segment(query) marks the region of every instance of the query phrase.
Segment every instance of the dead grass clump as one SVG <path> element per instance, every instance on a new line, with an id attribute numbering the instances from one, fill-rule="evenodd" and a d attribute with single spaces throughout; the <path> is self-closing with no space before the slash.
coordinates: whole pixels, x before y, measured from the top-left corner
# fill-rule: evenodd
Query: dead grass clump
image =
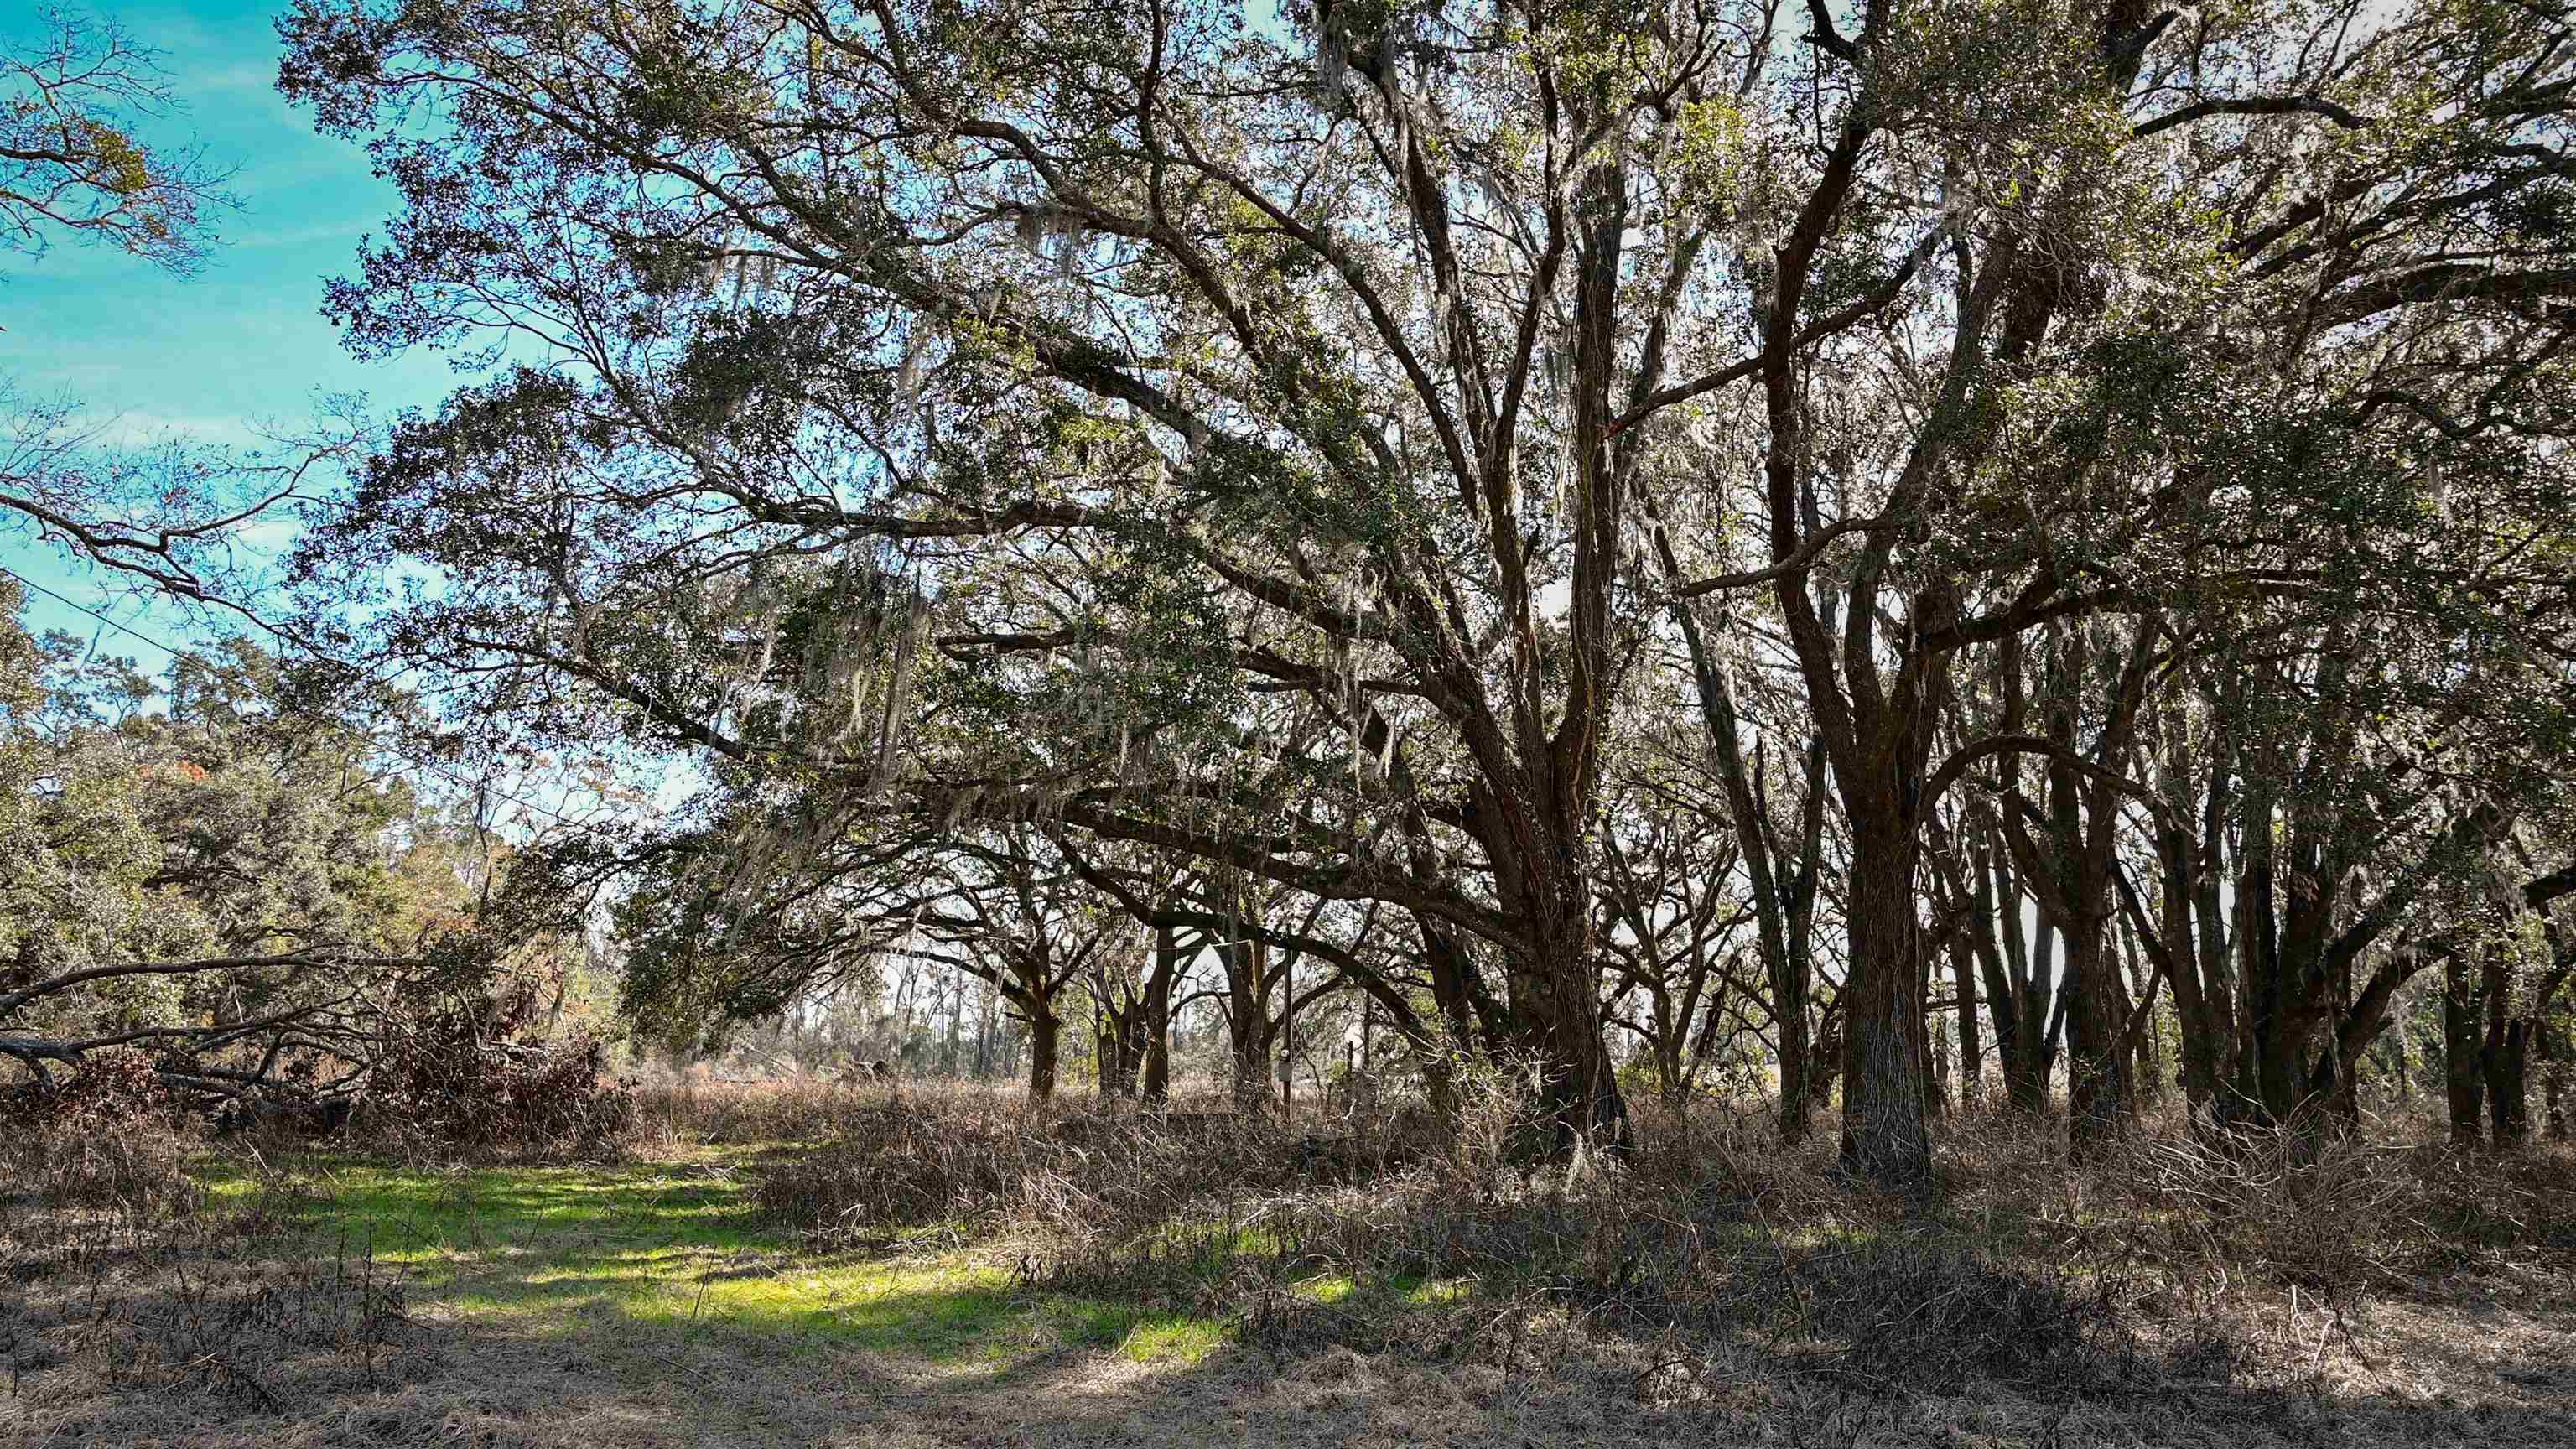
<path id="1" fill-rule="evenodd" d="M 250 1151 L 254 1182 L 249 1193 L 215 1202 L 187 1176 L 188 1159 L 204 1145 L 171 1125 L 132 1122 L 84 1142 L 53 1133 L 20 1140 L 13 1155 L 23 1189 L 9 1195 L 0 1223 L 0 1279 L 12 1285 L 14 1304 L 0 1297 L 0 1344 L 9 1348 L 13 1381 L 58 1371 L 117 1392 L 192 1386 L 271 1412 L 286 1411 L 290 1375 L 320 1368 L 341 1381 L 383 1382 L 387 1354 L 405 1314 L 405 1270 L 379 1262 L 367 1243 L 323 1243 L 305 1228 L 299 1189 Z"/>
<path id="2" fill-rule="evenodd" d="M 868 1105 L 883 1105 L 893 1099 L 889 1087 L 862 1087 L 825 1078 L 803 1076 L 756 1082 L 722 1082 L 685 1075 L 637 1087 L 634 1096 L 638 1150 L 672 1155 L 688 1146 L 810 1141 L 828 1131 L 828 1125 Z"/>
<path id="3" fill-rule="evenodd" d="M 1777 1367 L 1931 1386 L 1971 1375 L 2020 1384 L 2090 1381 L 2129 1373 L 2139 1354 L 2111 1305 L 2075 1272 L 2006 1261 L 1964 1235 L 1893 1215 L 1854 1195 L 1818 1212 L 1826 1186 L 1800 1159 L 1780 1186 L 1754 1162 L 1731 1164 L 1681 1195 L 1655 1191 L 1627 1166 L 1606 1164 L 1570 1183 L 1554 1173 L 1464 1181 L 1453 1164 L 1421 1165 L 1367 1184 L 1297 1189 L 1201 1207 L 1143 1234 L 1058 1239 L 1051 1256 L 1022 1264 L 1031 1286 L 1235 1321 L 1246 1334 L 1282 1347 L 1322 1340 L 1373 1351 L 1404 1337 L 1413 1349 L 1450 1356 L 1502 1351 L 1495 1335 L 1530 1317 L 1562 1316 L 1625 1339 L 1756 1346 Z"/>
<path id="4" fill-rule="evenodd" d="M 1949 1143 L 1945 1219 L 1990 1238 L 1999 1252 L 2077 1267 L 2097 1277 L 2152 1281 L 2167 1295 L 2207 1305 L 2239 1284 L 2343 1293 L 2403 1286 L 2413 1275 L 2449 1271 L 2508 1252 L 2562 1255 L 2576 1263 L 2576 1157 L 2554 1147 L 2501 1154 L 2391 1141 L 2385 1129 L 2328 1130 L 2308 1121 L 2281 1127 L 2152 1123 L 2086 1161 L 2071 1161 L 2062 1140 L 2042 1124 L 1991 1116 L 1957 1124 Z"/>
<path id="5" fill-rule="evenodd" d="M 114 1132 L 87 1132 L 61 1127 L 43 1129 L 16 1143 L 7 1169 L 20 1188 L 44 1206 L 115 1211 L 150 1219 L 188 1215 L 203 1206 L 204 1189 L 187 1171 L 188 1158 L 197 1145 L 194 1137 L 168 1124 L 136 1124 Z"/>
<path id="6" fill-rule="evenodd" d="M 2093 1180 L 2116 1173 L 2122 1180 L 2132 1221 L 2147 1228 L 2161 1268 L 2176 1277 L 2237 1272 L 2305 1288 L 2335 1289 L 2387 1284 L 2396 1278 L 2402 1251 L 2428 1234 L 2421 1180 L 2409 1167 L 2407 1150 L 2386 1147 L 2359 1135 L 2321 1135 L 2297 1128 L 2240 1128 L 2140 1137 L 2103 1165 Z"/>
<path id="7" fill-rule="evenodd" d="M 186 1173 L 187 1158 L 197 1145 L 194 1123 L 159 1081 L 147 1056 L 129 1049 L 94 1052 L 80 1072 L 61 1082 L 31 1085 L 8 1095 L 0 1133 L 9 1145 L 0 1154 L 15 1189 L 46 1209 L 78 1208 L 155 1219 L 191 1213 L 203 1203 L 203 1189 Z"/>
<path id="8" fill-rule="evenodd" d="M 1308 1335 L 1372 1350 L 1403 1333 L 1425 1352 L 1497 1353 L 1495 1334 L 1532 1316 L 1563 1316 L 1631 1340 L 1753 1345 L 1777 1367 L 1932 1385 L 1969 1375 L 2017 1383 L 2084 1381 L 2129 1373 L 2140 1352 L 2096 1278 L 2066 1264 L 2019 1260 L 1926 1210 L 1926 1202 L 1857 1188 L 1833 1169 L 1830 1132 L 1800 1149 L 1782 1150 L 1765 1127 L 1727 1113 L 1641 1113 L 1638 1150 L 1534 1167 L 1509 1161 L 1511 1105 L 1490 1100 L 1468 1104 L 1469 1129 L 1451 1148 L 1341 1181 L 1287 1180 L 1245 1192 L 1186 1194 L 1162 1178 L 1162 1216 L 1147 1225 L 1134 1216 L 1058 1231 L 1022 1269 L 1034 1286 L 1231 1319 L 1248 1334 L 1284 1345 Z"/>
<path id="9" fill-rule="evenodd" d="M 381 1386 L 396 1332 L 406 1321 L 406 1268 L 377 1261 L 370 1244 L 342 1242 L 323 1252 L 297 1237 L 274 1243 L 236 1223 L 207 1222 L 196 1232 L 171 1235 L 120 1273 L 98 1275 L 74 1298 L 65 1325 L 68 1359 L 117 1389 L 192 1386 L 279 1413 L 288 1409 L 279 1369 L 325 1360 L 371 1387 Z"/>
<path id="10" fill-rule="evenodd" d="M 1122 1241 L 1160 1226 L 1192 1203 L 1256 1193 L 1338 1169 L 1338 1160 L 1262 1118 L 1199 1113 L 1155 1113 L 1119 1104 L 1033 1106 L 992 1092 L 960 1089 L 859 1104 L 829 1119 L 821 1147 L 763 1167 L 754 1194 L 766 1215 L 824 1244 L 862 1244 L 933 1224 L 958 1230 L 1007 1226 L 1075 1242 Z"/>
<path id="11" fill-rule="evenodd" d="M 2562 1140 L 2502 1153 L 2439 1146 L 2419 1149 L 2408 1155 L 2408 1166 L 2422 1190 L 2421 1216 L 2429 1231 L 2418 1240 L 2411 1267 L 2430 1272 L 2485 1264 L 2507 1254 L 2536 1257 L 2549 1266 L 2576 1275 L 2576 1147 Z"/>

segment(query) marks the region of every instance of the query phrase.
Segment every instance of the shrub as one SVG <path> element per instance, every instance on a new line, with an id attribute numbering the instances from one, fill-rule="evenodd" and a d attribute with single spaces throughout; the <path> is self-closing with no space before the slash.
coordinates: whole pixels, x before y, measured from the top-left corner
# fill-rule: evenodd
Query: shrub
<path id="1" fill-rule="evenodd" d="M 1198 1113 L 1157 1114 L 1118 1104 L 1032 1106 L 990 1092 L 915 1092 L 899 1102 L 853 1103 L 828 1122 L 822 1146 L 765 1168 L 756 1187 L 757 1200 L 771 1218 L 822 1240 L 881 1241 L 904 1230 L 935 1224 L 1014 1225 L 1062 1236 L 1114 1238 L 1159 1223 L 1178 1205 L 1195 1199 L 1269 1191 L 1335 1168 L 1307 1142 L 1264 1117 Z"/>
<path id="2" fill-rule="evenodd" d="M 367 1134 L 400 1146 L 488 1152 L 551 1158 L 595 1157 L 613 1151 L 635 1120 L 633 1090 L 606 1077 L 607 1038 L 587 1029 L 548 1039 L 541 1032 L 538 982 L 517 976 L 493 991 L 469 993 L 395 1012 L 386 1023 L 383 1046 L 365 1087 L 359 1121 Z"/>
<path id="3" fill-rule="evenodd" d="M 90 1052 L 76 1071 L 49 1081 L 25 1085 L 0 1098 L 0 1117 L 15 1148 L 11 1176 L 47 1204 L 117 1210 L 140 1219 L 193 1211 L 203 1192 L 185 1173 L 191 1139 L 178 1099 L 161 1083 L 147 1054 L 127 1048 Z"/>

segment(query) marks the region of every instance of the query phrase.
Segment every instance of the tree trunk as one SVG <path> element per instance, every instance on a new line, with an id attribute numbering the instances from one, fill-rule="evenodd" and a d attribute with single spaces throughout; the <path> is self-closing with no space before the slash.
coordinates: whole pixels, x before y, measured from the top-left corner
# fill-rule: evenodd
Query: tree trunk
<path id="1" fill-rule="evenodd" d="M 1474 817 L 1489 823 L 1481 834 L 1495 864 L 1494 876 L 1500 907 L 1522 928 L 1524 943 L 1506 957 L 1503 1017 L 1513 1068 L 1530 1100 L 1512 1151 L 1523 1159 L 1572 1154 L 1585 1142 L 1627 1143 L 1626 1111 L 1602 1033 L 1594 890 L 1580 860 L 1586 821 L 1569 808 L 1576 793 L 1543 774 L 1532 782 L 1531 799 L 1501 800 L 1479 788 L 1471 799 Z"/>
<path id="2" fill-rule="evenodd" d="M 1135 1097 L 1146 1048 L 1145 1003 L 1140 999 L 1117 1007 L 1103 1001 L 1099 1006 L 1099 1023 L 1097 1039 L 1098 1094 L 1102 1099 Z"/>
<path id="3" fill-rule="evenodd" d="M 2126 1001 L 2101 914 L 2085 911 L 2069 922 L 2066 936 L 2069 1066 L 2069 1143 L 2081 1155 L 2116 1136 L 2124 1127 L 2131 1101 Z"/>
<path id="4" fill-rule="evenodd" d="M 1760 759 L 1752 771 L 1746 768 L 1731 687 L 1709 648 L 1689 602 L 1677 598 L 1672 607 L 1690 655 L 1701 705 L 1702 722 L 1719 767 L 1755 907 L 1756 936 L 1773 1002 L 1780 1081 L 1780 1131 L 1784 1143 L 1795 1145 L 1807 1137 L 1812 1123 L 1808 1005 L 1810 971 L 1801 896 L 1811 897 L 1822 804 L 1823 744 L 1812 739 L 1807 750 L 1807 818 L 1803 849 L 1795 871 L 1785 874 L 1773 851 L 1769 816 L 1760 797 Z M 1660 531 L 1656 535 L 1669 573 L 1679 576 Z"/>
<path id="5" fill-rule="evenodd" d="M 1061 1020 L 1054 1010 L 1050 992 L 1025 991 L 1030 1064 L 1029 1097 L 1032 1102 L 1042 1104 L 1052 1100 L 1057 1081 Z"/>
<path id="6" fill-rule="evenodd" d="M 1591 979 L 1594 963 L 1587 943 L 1559 937 L 1545 962 L 1535 964 L 1516 988 L 1510 1014 L 1516 1028 L 1514 1043 L 1534 1071 L 1532 1128 L 1519 1147 L 1524 1156 L 1562 1156 L 1575 1150 L 1580 1140 L 1623 1146 L 1627 1140 L 1627 1120 L 1613 1062 L 1603 1041 Z"/>
<path id="7" fill-rule="evenodd" d="M 1847 900 L 1850 948 L 1849 978 L 1844 991 L 1843 1127 L 1840 1154 L 1846 1167 L 1880 1183 L 1913 1183 L 1929 1177 L 1930 1151 L 1923 1099 L 1923 1015 L 1917 990 L 1921 977 L 1912 882 L 1915 852 L 1910 823 L 1893 810 L 1878 818 L 1855 812 L 1852 821 L 1852 859 Z"/>
<path id="8" fill-rule="evenodd" d="M 2161 1034 L 2155 1011 L 2155 1000 L 2161 975 L 2142 960 L 2139 940 L 2133 931 L 2118 931 L 2127 978 L 2140 993 L 2130 1008 L 2131 1073 L 2130 1086 L 2133 1102 L 2141 1106 L 2152 1105 L 2163 1098 L 2166 1081 Z"/>
<path id="9" fill-rule="evenodd" d="M 1182 965 L 1177 928 L 1166 925 L 1156 928 L 1155 960 L 1148 977 L 1141 1029 L 1144 1034 L 1142 1100 L 1149 1105 L 1161 1106 L 1169 1099 L 1171 1003 L 1174 984 Z"/>
<path id="10" fill-rule="evenodd" d="M 979 1014 L 974 1063 L 974 1077 L 978 1082 L 989 1081 L 993 1068 L 994 992 L 987 986 L 979 991 Z"/>
<path id="11" fill-rule="evenodd" d="M 1270 1080 L 1267 964 L 1270 948 L 1262 942 L 1239 938 L 1218 948 L 1227 983 L 1227 1025 L 1232 1068 L 1231 1096 L 1236 1111 L 1248 1116 L 1266 1114 L 1272 1105 L 1274 1090 Z"/>
<path id="12" fill-rule="evenodd" d="M 1960 1104 L 1963 1110 L 1973 1109 L 1979 1099 L 1982 1074 L 1982 1053 L 1978 1022 L 1979 1003 L 1976 971 L 1972 951 L 1964 931 L 1953 935 L 1949 949 L 1954 989 L 1957 996 L 1957 1026 L 1959 1049 Z"/>
<path id="13" fill-rule="evenodd" d="M 2480 1051 L 2480 1063 L 2494 1148 L 2504 1150 L 2520 1146 L 2526 1140 L 2528 1117 L 2527 1068 L 2528 1021 L 2518 1018 L 2506 1018 Z"/>
<path id="14" fill-rule="evenodd" d="M 2008 1065 L 2007 1098 L 2013 1110 L 2034 1118 L 2045 1116 L 2050 1105 L 2051 1083 L 2064 1011 L 2070 1002 L 2056 977 L 2057 930 L 2042 916 L 2034 932 L 2024 988 L 2019 994 L 2017 1034 L 2024 1044 L 2018 1060 Z M 2019 936 L 2019 894 L 2006 901 L 2013 909 L 2003 924 L 2005 930 Z"/>
<path id="15" fill-rule="evenodd" d="M 2481 1056 L 2482 1041 L 2466 962 L 2455 952 L 2444 963 L 2444 1026 L 2445 1080 L 2451 1142 L 2474 1147 L 2482 1142 L 2483 1078 Z"/>
<path id="16" fill-rule="evenodd" d="M 2160 822 L 2155 836 L 2161 877 L 2158 930 L 2145 929 L 2143 911 L 2132 897 L 2128 903 L 2138 914 L 2139 937 L 2153 950 L 2161 950 L 2165 973 L 2171 984 L 2178 1029 L 2179 1076 L 2189 1112 L 2196 1122 L 2212 1109 L 2218 1090 L 2225 1041 L 2229 1028 L 2225 1006 L 2206 989 L 2204 969 L 2215 971 L 2220 963 L 2207 959 L 2194 927 L 2194 844 L 2178 824 Z M 2168 795 L 2181 773 L 2177 766 L 2166 773 Z"/>
<path id="17" fill-rule="evenodd" d="M 1772 975 L 1776 1042 L 1779 1061 L 1780 1131 L 1784 1144 L 1797 1145 L 1810 1135 L 1817 1092 L 1809 1006 L 1809 983 L 1804 961 L 1784 956 L 1780 970 Z"/>

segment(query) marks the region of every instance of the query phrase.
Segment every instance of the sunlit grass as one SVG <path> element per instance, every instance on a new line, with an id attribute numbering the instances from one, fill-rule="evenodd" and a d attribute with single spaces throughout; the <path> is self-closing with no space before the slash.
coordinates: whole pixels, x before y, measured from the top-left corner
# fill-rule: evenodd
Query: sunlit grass
<path id="1" fill-rule="evenodd" d="M 1174 1314 L 1155 1316 L 1136 1322 L 1119 1345 L 1120 1355 L 1138 1362 L 1171 1362 L 1185 1366 L 1194 1365 L 1223 1345 L 1228 1335 L 1223 1325 L 1207 1319 Z"/>
<path id="2" fill-rule="evenodd" d="M 1428 1279 L 1412 1273 L 1362 1281 L 1343 1274 L 1325 1273 L 1306 1278 L 1296 1286 L 1300 1296 L 1327 1306 L 1376 1309 L 1423 1308 L 1457 1301 L 1465 1297 L 1473 1285 L 1469 1280 L 1450 1278 Z"/>
<path id="3" fill-rule="evenodd" d="M 1111 1352 L 1140 1361 L 1196 1362 L 1224 1342 L 1230 1329 L 1220 1321 L 1056 1294 L 1015 1290 L 1010 1272 L 968 1253 L 922 1249 L 863 1257 L 817 1254 L 759 1218 L 748 1186 L 724 1160 L 600 1167 L 500 1167 L 421 1170 L 370 1162 L 316 1158 L 287 1178 L 269 1203 L 339 1240 L 366 1246 L 378 1261 L 407 1266 L 419 1309 L 507 1321 L 518 1331 L 542 1337 L 594 1330 L 600 1317 L 687 1331 L 760 1333 L 808 1343 L 832 1343 L 933 1362 L 1005 1364 L 1062 1347 Z M 204 1174 L 213 1199 L 243 1209 L 257 1201 L 264 1184 L 236 1166 L 208 1163 Z"/>

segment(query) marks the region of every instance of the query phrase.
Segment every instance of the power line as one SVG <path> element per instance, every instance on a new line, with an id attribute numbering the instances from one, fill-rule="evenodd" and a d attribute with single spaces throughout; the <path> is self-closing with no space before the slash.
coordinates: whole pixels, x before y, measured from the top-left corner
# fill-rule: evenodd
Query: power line
<path id="1" fill-rule="evenodd" d="M 0 574 L 66 607 L 178 659 L 184 659 L 210 669 L 216 667 L 201 654 L 174 646 L 88 607 L 6 566 L 0 566 Z M 483 781 L 471 779 L 433 761 L 415 757 L 369 735 L 370 742 L 394 759 L 460 786 L 491 794 L 569 826 L 578 826 L 581 822 Z M 293 710 L 295 706 L 260 687 L 255 681 L 244 678 L 243 686 L 266 702 L 281 709 Z M 343 661 L 330 661 L 354 669 Z"/>

